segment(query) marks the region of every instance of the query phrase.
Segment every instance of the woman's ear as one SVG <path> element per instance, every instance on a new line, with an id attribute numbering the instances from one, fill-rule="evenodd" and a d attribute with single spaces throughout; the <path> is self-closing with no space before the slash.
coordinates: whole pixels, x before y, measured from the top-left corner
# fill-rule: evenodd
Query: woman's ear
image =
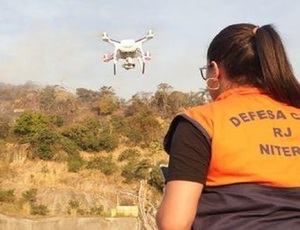
<path id="1" fill-rule="evenodd" d="M 217 62 L 213 61 L 211 61 L 210 65 L 211 65 L 210 69 L 211 67 L 210 73 L 213 78 L 215 78 L 219 79 L 220 77 L 220 75 L 221 71 L 219 66 Z"/>

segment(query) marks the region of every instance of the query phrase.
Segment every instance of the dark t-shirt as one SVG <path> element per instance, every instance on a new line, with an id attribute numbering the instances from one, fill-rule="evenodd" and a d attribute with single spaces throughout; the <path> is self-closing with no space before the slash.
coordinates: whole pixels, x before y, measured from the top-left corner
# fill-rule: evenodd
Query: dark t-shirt
<path id="1" fill-rule="evenodd" d="M 209 144 L 203 134 L 197 129 L 188 121 L 183 118 L 180 118 L 174 131 L 172 137 L 172 139 L 169 151 L 170 158 L 169 161 L 169 170 L 166 182 L 174 180 L 183 180 L 202 183 L 201 184 L 205 185 L 207 173 L 210 161 L 211 155 L 211 148 Z"/>

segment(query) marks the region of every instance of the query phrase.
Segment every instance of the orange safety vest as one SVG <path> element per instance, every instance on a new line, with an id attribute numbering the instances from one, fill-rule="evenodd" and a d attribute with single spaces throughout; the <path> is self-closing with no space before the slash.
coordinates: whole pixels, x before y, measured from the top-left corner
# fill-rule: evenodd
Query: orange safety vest
<path id="1" fill-rule="evenodd" d="M 283 104 L 274 100 L 262 91 L 256 88 L 237 88 L 223 93 L 212 103 L 202 106 L 192 108 L 185 111 L 182 115 L 195 125 L 196 127 L 204 133 L 211 144 L 211 160 L 206 183 L 207 186 L 214 186 L 227 185 L 239 183 L 252 183 L 277 187 L 300 187 L 300 109 Z"/>

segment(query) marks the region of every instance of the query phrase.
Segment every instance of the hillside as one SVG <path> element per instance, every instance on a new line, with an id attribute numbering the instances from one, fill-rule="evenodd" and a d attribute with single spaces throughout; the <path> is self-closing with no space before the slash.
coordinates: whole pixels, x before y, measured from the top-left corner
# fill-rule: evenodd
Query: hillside
<path id="1" fill-rule="evenodd" d="M 120 213 L 118 206 L 124 206 L 137 207 L 139 211 L 138 217 L 145 229 L 156 229 L 153 222 L 156 209 L 161 198 L 163 184 L 158 165 L 167 162 L 167 157 L 162 148 L 162 140 L 170 121 L 175 114 L 186 107 L 205 103 L 207 98 L 205 93 L 185 93 L 173 90 L 171 86 L 163 83 L 158 86 L 158 90 L 152 94 L 140 92 L 127 101 L 117 96 L 111 87 L 103 86 L 98 92 L 82 88 L 76 90 L 75 94 L 66 91 L 59 86 L 52 86 L 40 87 L 33 83 L 17 86 L 2 84 L 0 86 L 0 173 L 0 213 L 34 219 L 44 217 L 65 217 L 76 216 L 87 217 L 136 216 L 134 212 Z"/>

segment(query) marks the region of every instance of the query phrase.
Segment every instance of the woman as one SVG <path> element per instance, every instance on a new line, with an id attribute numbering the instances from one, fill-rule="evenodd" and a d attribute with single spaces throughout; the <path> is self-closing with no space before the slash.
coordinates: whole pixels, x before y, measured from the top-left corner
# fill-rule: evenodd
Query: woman
<path id="1" fill-rule="evenodd" d="M 200 230 L 234 230 L 238 229 L 247 230 L 269 229 L 273 230 L 292 229 L 300 229 L 300 91 L 300 86 L 294 75 L 286 54 L 280 37 L 271 25 L 259 27 L 252 24 L 235 24 L 225 28 L 215 37 L 208 48 L 206 65 L 199 69 L 206 83 L 213 102 L 206 105 L 189 109 L 175 117 L 165 138 L 164 147 L 169 156 L 169 169 L 164 196 L 156 217 L 158 228 L 162 230 L 185 230 L 189 229 Z"/>

